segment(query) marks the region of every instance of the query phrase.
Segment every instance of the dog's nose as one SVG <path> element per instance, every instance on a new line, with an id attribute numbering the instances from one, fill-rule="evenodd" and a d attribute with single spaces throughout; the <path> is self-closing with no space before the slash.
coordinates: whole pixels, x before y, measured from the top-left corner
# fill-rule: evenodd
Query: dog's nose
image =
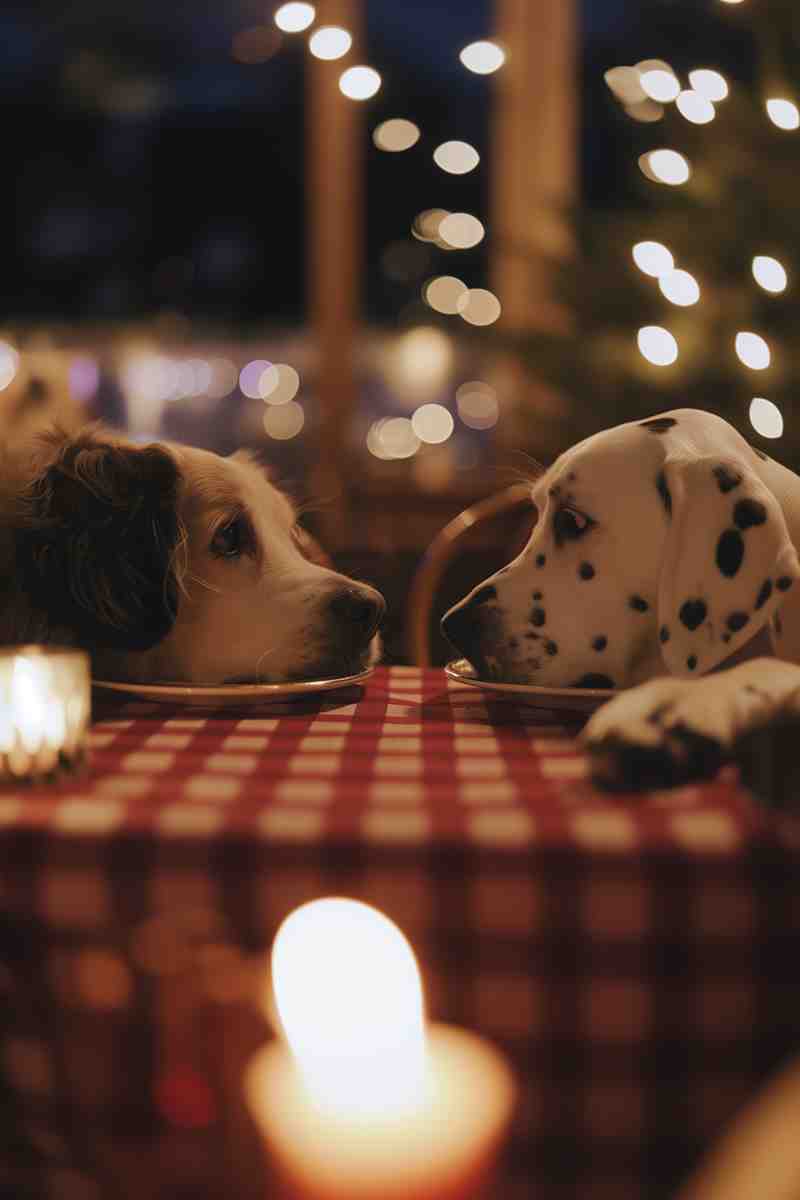
<path id="1" fill-rule="evenodd" d="M 479 608 L 497 597 L 496 589 L 491 585 L 478 590 L 474 595 L 445 614 L 440 623 L 441 630 L 446 638 L 462 653 L 467 654 L 473 646 L 480 629 Z"/>
<path id="2" fill-rule="evenodd" d="M 377 630 L 385 614 L 386 608 L 385 602 L 381 594 L 371 589 L 363 588 L 347 588 L 336 592 L 329 601 L 329 610 L 336 623 L 352 633 L 354 641 L 366 643 Z"/>

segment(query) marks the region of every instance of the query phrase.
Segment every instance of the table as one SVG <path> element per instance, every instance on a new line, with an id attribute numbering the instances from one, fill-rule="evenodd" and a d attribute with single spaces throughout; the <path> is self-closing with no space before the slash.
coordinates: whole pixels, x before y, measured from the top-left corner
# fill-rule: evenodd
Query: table
<path id="1" fill-rule="evenodd" d="M 711 784 L 640 796 L 609 797 L 590 786 L 571 720 L 448 681 L 440 670 L 379 668 L 364 689 L 259 709 L 206 711 L 123 700 L 96 704 L 90 776 L 51 788 L 0 792 L 0 1017 L 3 1027 L 0 1139 L 0 1194 L 63 1200 L 264 1197 L 259 1150 L 240 1098 L 241 1066 L 269 1033 L 254 1003 L 265 987 L 265 953 L 281 920 L 294 906 L 322 894 L 346 894 L 376 904 L 401 926 L 419 954 L 430 1015 L 478 1030 L 508 1051 L 518 1076 L 520 1101 L 498 1198 L 645 1200 L 667 1195 L 758 1082 L 800 1044 L 800 824 L 757 808 L 730 768 Z"/>

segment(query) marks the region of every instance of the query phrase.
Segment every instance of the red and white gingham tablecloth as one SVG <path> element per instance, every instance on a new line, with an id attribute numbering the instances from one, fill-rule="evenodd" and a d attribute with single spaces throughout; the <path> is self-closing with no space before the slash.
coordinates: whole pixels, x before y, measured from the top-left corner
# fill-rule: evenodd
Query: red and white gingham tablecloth
<path id="1" fill-rule="evenodd" d="M 800 824 L 761 811 L 729 771 L 710 785 L 618 798 L 592 789 L 568 718 L 447 681 L 441 670 L 379 668 L 364 689 L 248 709 L 202 710 L 106 699 L 96 709 L 89 777 L 48 788 L 0 790 L 0 1195 L 74 1200 L 262 1199 L 267 1195 L 257 1145 L 242 1105 L 240 1079 L 246 1057 L 270 1034 L 254 1002 L 266 990 L 264 963 L 275 930 L 294 906 L 323 894 L 345 894 L 374 903 L 399 924 L 418 952 L 430 1016 L 478 1030 L 507 1050 L 521 1089 L 513 1134 L 494 1195 L 545 1200 L 653 1200 L 668 1196 L 741 1103 L 800 1044 Z"/>

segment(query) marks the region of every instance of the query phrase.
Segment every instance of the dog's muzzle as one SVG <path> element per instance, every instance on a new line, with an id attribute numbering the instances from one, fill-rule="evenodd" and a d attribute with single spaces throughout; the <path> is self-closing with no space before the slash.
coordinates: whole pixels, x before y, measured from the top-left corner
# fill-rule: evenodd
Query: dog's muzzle
<path id="1" fill-rule="evenodd" d="M 447 612 L 441 621 L 440 626 L 444 635 L 455 648 L 475 665 L 488 626 L 492 623 L 497 610 L 489 605 L 498 598 L 494 586 L 485 586 Z"/>
<path id="2" fill-rule="evenodd" d="M 356 655 L 367 648 L 378 629 L 386 612 L 386 604 L 381 594 L 369 587 L 351 586 L 336 591 L 327 602 L 331 640 L 334 650 L 346 657 Z"/>

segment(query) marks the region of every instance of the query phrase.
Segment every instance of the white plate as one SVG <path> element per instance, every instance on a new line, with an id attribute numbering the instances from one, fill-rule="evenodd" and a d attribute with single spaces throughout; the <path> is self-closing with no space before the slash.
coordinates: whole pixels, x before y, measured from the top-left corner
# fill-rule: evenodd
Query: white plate
<path id="1" fill-rule="evenodd" d="M 568 710 L 583 713 L 589 713 L 618 693 L 613 689 L 587 688 L 560 688 L 482 680 L 477 676 L 471 663 L 462 658 L 451 662 L 444 667 L 445 673 L 451 680 L 485 690 L 516 696 L 528 706 L 559 710 Z"/>
<path id="2" fill-rule="evenodd" d="M 306 696 L 361 684 L 372 675 L 374 668 L 370 667 L 357 674 L 341 677 L 282 683 L 210 685 L 168 684 L 149 684 L 96 680 L 92 680 L 92 686 L 99 691 L 107 693 L 115 692 L 145 700 L 211 707 L 251 705 Z"/>

